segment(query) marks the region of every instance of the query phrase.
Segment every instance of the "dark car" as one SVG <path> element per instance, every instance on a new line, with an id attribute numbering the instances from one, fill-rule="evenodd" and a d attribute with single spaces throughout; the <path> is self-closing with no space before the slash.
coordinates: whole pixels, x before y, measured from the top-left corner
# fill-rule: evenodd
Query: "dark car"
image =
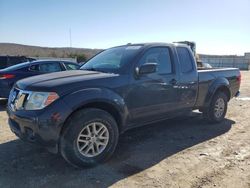
<path id="1" fill-rule="evenodd" d="M 59 152 L 69 162 L 75 166 L 86 166 L 95 165 L 108 159 L 115 150 L 120 134 L 129 129 L 154 122 L 187 114 L 196 109 L 200 110 L 208 121 L 214 123 L 223 121 L 227 110 L 228 101 L 239 94 L 241 78 L 239 69 L 234 68 L 198 70 L 193 53 L 186 45 L 158 43 L 152 44 L 139 44 L 120 46 L 105 50 L 88 61 L 80 68 L 83 70 L 69 71 L 37 76 L 21 80 L 14 86 L 9 98 L 7 110 L 11 130 L 19 137 L 24 140 L 42 145 L 53 152 Z"/>
<path id="2" fill-rule="evenodd" d="M 29 62 L 34 61 L 36 60 L 33 58 L 28 57 L 24 56 L 0 56 L 0 69 L 2 69 L 15 65 L 25 62 Z"/>
<path id="3" fill-rule="evenodd" d="M 76 70 L 80 68 L 80 66 L 76 63 L 67 61 L 47 60 L 38 60 L 40 61 L 27 62 L 19 64 L 0 70 L 0 98 L 8 98 L 11 89 L 16 82 L 21 79 L 33 76 L 47 73 L 63 71 L 70 70 Z"/>
<path id="4" fill-rule="evenodd" d="M 213 68 L 210 64 L 202 62 L 203 61 L 197 61 L 197 68 L 201 70 L 204 69 L 209 69 Z"/>

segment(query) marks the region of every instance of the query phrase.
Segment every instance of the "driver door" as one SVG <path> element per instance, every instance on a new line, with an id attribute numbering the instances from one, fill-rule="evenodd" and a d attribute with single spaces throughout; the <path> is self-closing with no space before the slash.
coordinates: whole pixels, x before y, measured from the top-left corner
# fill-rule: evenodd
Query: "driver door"
<path id="1" fill-rule="evenodd" d="M 150 63 L 157 63 L 157 71 L 154 73 L 142 75 L 139 75 L 138 79 L 133 80 L 132 88 L 130 93 L 128 102 L 131 114 L 132 122 L 147 122 L 156 120 L 160 118 L 167 118 L 170 113 L 176 110 L 178 105 L 178 97 L 175 85 L 177 81 L 176 75 L 174 71 L 171 52 L 168 47 L 155 47 L 147 50 L 141 58 L 138 63 L 138 67 L 143 64 Z"/>

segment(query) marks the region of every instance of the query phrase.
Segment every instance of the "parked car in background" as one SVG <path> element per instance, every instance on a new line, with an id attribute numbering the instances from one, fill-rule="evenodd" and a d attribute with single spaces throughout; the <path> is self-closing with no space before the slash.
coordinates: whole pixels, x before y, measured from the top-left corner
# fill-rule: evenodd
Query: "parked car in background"
<path id="1" fill-rule="evenodd" d="M 47 73 L 64 71 L 71 70 L 76 70 L 80 68 L 80 67 L 81 66 L 76 63 L 68 61 L 47 60 L 38 60 L 40 61 L 27 62 L 16 65 L 0 70 L 0 98 L 8 98 L 11 89 L 16 82 L 21 79 L 33 76 Z"/>
<path id="2" fill-rule="evenodd" d="M 202 62 L 203 61 L 197 61 L 197 68 L 200 69 L 212 69 L 213 68 L 210 64 Z"/>
<path id="3" fill-rule="evenodd" d="M 0 56 L 0 69 L 2 69 L 15 65 L 25 62 L 29 62 L 28 61 L 30 62 L 36 60 L 36 59 L 24 56 Z"/>

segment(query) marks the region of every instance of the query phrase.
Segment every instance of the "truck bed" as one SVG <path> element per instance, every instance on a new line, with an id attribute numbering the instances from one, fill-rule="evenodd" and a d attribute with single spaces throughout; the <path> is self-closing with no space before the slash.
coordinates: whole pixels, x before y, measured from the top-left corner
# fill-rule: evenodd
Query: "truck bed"
<path id="1" fill-rule="evenodd" d="M 231 93 L 230 98 L 234 97 L 239 89 L 239 82 L 238 77 L 240 76 L 240 72 L 239 69 L 235 68 L 213 68 L 209 69 L 198 69 L 198 79 L 199 83 L 198 90 L 198 94 L 196 104 L 195 106 L 199 108 L 200 107 L 204 106 L 206 95 L 209 91 L 208 90 L 213 83 L 217 80 L 222 79 L 227 79 L 228 81 L 228 85 Z"/>

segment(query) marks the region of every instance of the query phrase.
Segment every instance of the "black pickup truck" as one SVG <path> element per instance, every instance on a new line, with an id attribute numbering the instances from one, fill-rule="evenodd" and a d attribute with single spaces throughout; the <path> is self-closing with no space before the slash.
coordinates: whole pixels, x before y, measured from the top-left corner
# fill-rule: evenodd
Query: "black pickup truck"
<path id="1" fill-rule="evenodd" d="M 239 70 L 234 68 L 222 69 L 197 70 L 195 59 L 191 50 L 186 45 L 158 43 L 148 44 L 131 44 L 108 49 L 98 54 L 81 67 L 82 70 L 59 72 L 29 78 L 18 81 L 12 90 L 9 98 L 7 111 L 9 116 L 9 124 L 12 131 L 19 137 L 24 140 L 37 143 L 44 146 L 53 152 L 60 153 L 70 163 L 75 166 L 88 166 L 95 165 L 109 158 L 114 152 L 120 134 L 131 128 L 174 117 L 184 115 L 194 110 L 199 109 L 210 123 L 223 121 L 226 113 L 228 101 L 239 94 L 241 75 Z"/>

